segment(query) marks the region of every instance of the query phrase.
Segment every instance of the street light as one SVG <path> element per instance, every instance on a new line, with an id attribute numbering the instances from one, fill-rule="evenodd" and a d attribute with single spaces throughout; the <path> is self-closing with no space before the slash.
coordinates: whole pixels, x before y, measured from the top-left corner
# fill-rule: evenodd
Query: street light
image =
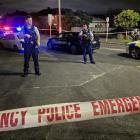
<path id="1" fill-rule="evenodd" d="M 62 31 L 62 27 L 61 23 L 62 25 L 61 20 L 61 0 L 58 0 L 58 4 L 59 14 L 59 33 L 63 32 Z"/>

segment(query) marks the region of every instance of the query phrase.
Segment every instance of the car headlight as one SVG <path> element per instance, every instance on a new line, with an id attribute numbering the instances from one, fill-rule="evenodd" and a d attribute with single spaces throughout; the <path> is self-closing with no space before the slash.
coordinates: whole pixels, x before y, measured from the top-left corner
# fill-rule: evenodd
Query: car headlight
<path id="1" fill-rule="evenodd" d="M 93 41 L 93 44 L 96 44 L 96 41 Z"/>

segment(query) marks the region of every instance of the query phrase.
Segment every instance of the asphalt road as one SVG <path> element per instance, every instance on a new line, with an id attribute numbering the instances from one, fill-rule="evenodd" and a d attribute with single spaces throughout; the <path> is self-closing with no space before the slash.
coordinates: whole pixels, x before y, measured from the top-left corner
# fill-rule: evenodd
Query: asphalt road
<path id="1" fill-rule="evenodd" d="M 14 109 L 17 108 L 60 103 L 71 102 L 88 101 L 104 99 L 127 97 L 131 96 L 140 95 L 140 85 L 139 87 L 140 79 L 140 60 L 135 60 L 128 58 L 125 54 L 125 50 L 122 46 L 112 45 L 106 46 L 102 45 L 102 48 L 94 53 L 94 56 L 96 63 L 95 65 L 89 63 L 85 65 L 82 62 L 82 55 L 73 55 L 58 51 L 47 50 L 45 46 L 42 46 L 40 50 L 40 66 L 42 75 L 39 77 L 34 75 L 33 63 L 31 60 L 30 67 L 30 75 L 25 78 L 21 77 L 23 66 L 23 56 L 11 51 L 4 50 L 0 50 L 0 110 Z M 8 132 L 0 132 L 0 140 L 113 140 L 140 140 L 140 114 L 135 114 L 135 115 L 107 118 L 87 121 L 72 123 L 60 124 L 49 126 L 40 127 L 14 131 Z"/>

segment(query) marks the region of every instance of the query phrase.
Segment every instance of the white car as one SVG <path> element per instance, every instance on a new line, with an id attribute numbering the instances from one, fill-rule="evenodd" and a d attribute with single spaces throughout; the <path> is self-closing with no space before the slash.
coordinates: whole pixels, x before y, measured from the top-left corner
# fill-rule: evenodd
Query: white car
<path id="1" fill-rule="evenodd" d="M 0 37 L 0 48 L 5 48 L 14 50 L 20 52 L 24 51 L 23 44 L 24 39 L 23 41 L 23 39 L 19 39 L 18 34 L 14 33 L 7 33 L 9 34 L 4 34 L 1 36 Z"/>
<path id="2" fill-rule="evenodd" d="M 128 43 L 126 50 L 126 53 L 130 55 L 129 56 L 135 59 L 136 59 L 140 58 L 140 40 L 139 40 L 137 41 L 136 41 Z"/>

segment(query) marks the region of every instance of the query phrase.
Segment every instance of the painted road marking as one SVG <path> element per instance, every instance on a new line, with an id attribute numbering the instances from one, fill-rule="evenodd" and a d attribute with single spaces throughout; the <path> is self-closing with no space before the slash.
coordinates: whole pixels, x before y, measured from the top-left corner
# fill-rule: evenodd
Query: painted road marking
<path id="1" fill-rule="evenodd" d="M 112 48 L 104 48 L 102 47 L 101 49 L 114 51 L 125 51 L 125 49 Z"/>

